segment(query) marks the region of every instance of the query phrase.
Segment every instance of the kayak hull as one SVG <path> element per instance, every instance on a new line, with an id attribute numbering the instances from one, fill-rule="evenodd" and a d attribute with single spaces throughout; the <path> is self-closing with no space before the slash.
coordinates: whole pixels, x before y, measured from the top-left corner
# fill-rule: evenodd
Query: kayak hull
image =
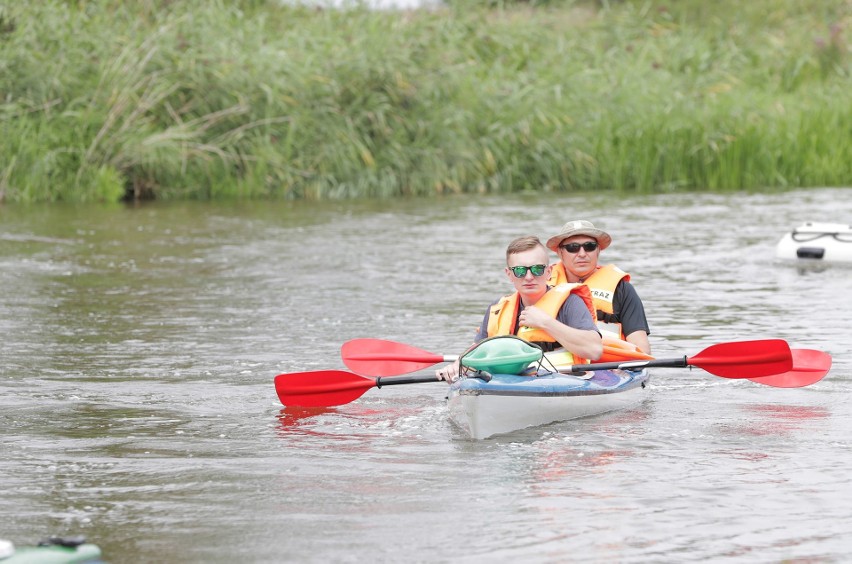
<path id="1" fill-rule="evenodd" d="M 450 386 L 448 397 L 448 410 L 451 421 L 473 439 L 482 439 L 530 427 L 605 413 L 633 406 L 644 400 L 648 393 L 649 373 L 646 369 L 640 371 L 612 370 L 587 372 L 580 375 L 551 373 L 542 373 L 535 377 L 497 374 L 488 382 L 475 378 L 461 378 Z"/>
<path id="2" fill-rule="evenodd" d="M 784 235 L 776 247 L 776 257 L 780 259 L 829 262 L 852 263 L 852 226 L 844 224 L 830 223 L 807 222 Z"/>

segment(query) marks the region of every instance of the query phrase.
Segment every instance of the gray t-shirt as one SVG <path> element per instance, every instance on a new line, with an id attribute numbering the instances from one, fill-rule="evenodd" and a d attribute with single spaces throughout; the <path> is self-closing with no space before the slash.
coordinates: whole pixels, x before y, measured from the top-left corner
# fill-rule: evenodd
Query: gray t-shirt
<path id="1" fill-rule="evenodd" d="M 572 293 L 563 304 L 556 318 L 560 322 L 571 327 L 582 330 L 592 330 L 599 332 L 595 322 L 592 317 L 582 298 Z M 475 338 L 475 342 L 479 342 L 488 337 L 487 330 L 490 314 L 490 308 L 500 300 L 496 300 L 489 307 L 486 312 Z M 559 348 L 562 346 L 557 342 L 535 342 L 546 352 Z M 525 308 L 522 302 L 519 307 L 518 315 Z"/>

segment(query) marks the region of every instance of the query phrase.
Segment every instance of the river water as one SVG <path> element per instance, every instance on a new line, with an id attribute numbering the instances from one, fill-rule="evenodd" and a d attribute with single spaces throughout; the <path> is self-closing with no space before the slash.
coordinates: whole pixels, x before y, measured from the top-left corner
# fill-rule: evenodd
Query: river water
<path id="1" fill-rule="evenodd" d="M 852 268 L 781 263 L 773 255 L 779 237 L 803 221 L 852 222 L 852 189 L 815 189 L 776 194 L 613 196 L 531 195 L 335 203 L 152 204 L 135 207 L 74 207 L 0 208 L 0 536 L 23 546 L 53 534 L 82 534 L 102 548 L 107 562 L 566 562 L 842 562 L 852 554 L 852 407 L 851 396 Z M 656 369 L 649 399 L 631 410 L 541 427 L 482 441 L 466 440 L 447 420 L 444 383 L 372 389 L 355 402 L 335 408 L 283 409 L 272 382 L 277 373 L 342 368 L 341 344 L 358 336 L 391 339 L 441 354 L 457 354 L 468 344 L 487 303 L 512 289 L 502 273 L 505 245 L 515 236 L 531 233 L 546 237 L 574 218 L 589 218 L 614 236 L 602 259 L 630 271 L 648 311 L 655 357 L 694 355 L 713 343 L 762 338 L 785 338 L 793 347 L 822 349 L 832 354 L 835 365 L 824 381 L 804 389 L 779 389 L 713 376 L 699 369 Z"/>

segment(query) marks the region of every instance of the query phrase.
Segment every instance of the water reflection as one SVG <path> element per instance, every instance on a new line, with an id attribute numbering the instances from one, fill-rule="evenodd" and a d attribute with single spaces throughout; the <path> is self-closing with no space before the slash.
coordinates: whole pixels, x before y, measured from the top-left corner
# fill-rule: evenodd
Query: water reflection
<path id="1" fill-rule="evenodd" d="M 294 407 L 286 407 L 280 410 L 278 417 L 277 433 L 280 439 L 291 440 L 296 437 L 322 437 L 334 439 L 347 440 L 355 438 L 366 439 L 385 433 L 397 426 L 405 425 L 406 421 L 421 420 L 422 406 L 392 406 L 382 403 L 378 409 L 364 404 L 350 404 L 343 407 L 314 407 L 310 408 Z"/>
<path id="2" fill-rule="evenodd" d="M 827 408 L 818 406 L 767 404 L 765 405 L 750 405 L 745 407 L 745 410 L 763 415 L 772 420 L 786 422 L 792 422 L 824 419 L 831 415 L 831 411 Z"/>
<path id="3" fill-rule="evenodd" d="M 305 426 L 309 422 L 308 419 L 317 416 L 330 413 L 335 413 L 337 410 L 331 407 L 291 407 L 293 406 L 282 409 L 277 417 L 279 421 L 280 427 L 279 432 L 286 434 L 296 431 L 301 427 Z"/>
<path id="4" fill-rule="evenodd" d="M 749 417 L 754 423 L 742 431 L 755 435 L 780 435 L 792 433 L 797 431 L 818 430 L 825 419 L 831 417 L 832 411 L 826 407 L 802 405 L 794 405 L 767 404 L 763 405 L 751 405 L 745 407 L 746 412 L 758 415 L 757 419 Z"/>

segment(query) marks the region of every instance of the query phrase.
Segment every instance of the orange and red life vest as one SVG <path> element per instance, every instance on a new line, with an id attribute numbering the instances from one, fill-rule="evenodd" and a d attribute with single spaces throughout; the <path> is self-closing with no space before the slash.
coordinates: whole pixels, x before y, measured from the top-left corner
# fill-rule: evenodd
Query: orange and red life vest
<path id="1" fill-rule="evenodd" d="M 487 332 L 488 337 L 499 335 L 516 335 L 530 342 L 555 342 L 554 338 L 546 332 L 540 329 L 527 327 L 517 327 L 517 321 L 520 305 L 520 294 L 516 292 L 502 298 L 490 308 L 488 321 Z M 592 297 L 589 288 L 582 284 L 570 284 L 566 283 L 554 286 L 541 298 L 534 305 L 555 319 L 563 305 L 571 294 L 575 294 L 581 297 L 594 319 L 595 313 Z M 579 364 L 589 361 L 575 356 L 574 361 Z"/>
<path id="2" fill-rule="evenodd" d="M 615 290 L 620 281 L 630 281 L 630 275 L 612 264 L 597 268 L 582 284 L 589 287 L 594 305 L 593 319 L 598 320 L 597 310 L 607 314 L 613 314 L 613 302 Z M 552 285 L 557 284 L 567 283 L 567 276 L 564 265 L 560 262 L 552 266 L 551 279 L 547 282 Z M 621 339 L 625 338 L 621 324 L 611 322 L 607 323 L 598 322 L 599 327 L 618 334 Z"/>

